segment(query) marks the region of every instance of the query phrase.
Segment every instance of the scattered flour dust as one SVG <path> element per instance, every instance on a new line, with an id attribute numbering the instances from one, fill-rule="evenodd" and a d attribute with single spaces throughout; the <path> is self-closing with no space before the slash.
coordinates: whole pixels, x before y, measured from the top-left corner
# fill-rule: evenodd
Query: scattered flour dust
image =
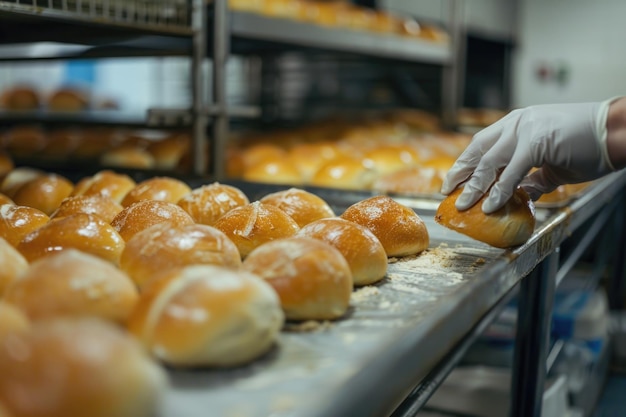
<path id="1" fill-rule="evenodd" d="M 308 320 L 301 322 L 287 322 L 284 326 L 284 331 L 295 332 L 307 332 L 320 331 L 325 330 L 333 326 L 332 322 L 326 320 L 322 321 L 314 320 Z"/>
<path id="2" fill-rule="evenodd" d="M 351 296 L 351 302 L 357 302 L 357 303 L 373 296 L 376 296 L 380 294 L 378 287 L 372 286 L 366 286 L 359 288 L 354 291 Z"/>

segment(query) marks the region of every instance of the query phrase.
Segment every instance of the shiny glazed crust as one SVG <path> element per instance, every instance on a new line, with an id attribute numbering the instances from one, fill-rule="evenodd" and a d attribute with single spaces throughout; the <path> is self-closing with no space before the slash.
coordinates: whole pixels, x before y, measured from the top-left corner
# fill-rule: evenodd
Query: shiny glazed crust
<path id="1" fill-rule="evenodd" d="M 142 200 L 131 205 L 125 208 L 111 221 L 111 225 L 115 228 L 125 241 L 127 241 L 139 232 L 159 223 L 168 222 L 175 226 L 180 225 L 193 224 L 194 220 L 180 207 L 175 204 L 163 201 L 151 200 Z"/>
<path id="2" fill-rule="evenodd" d="M 198 223 L 212 226 L 222 216 L 232 209 L 249 204 L 248 198 L 242 191 L 235 187 L 229 185 L 217 183 L 212 183 L 192 190 L 192 192 L 181 198 L 177 204 L 184 210 Z"/>
<path id="3" fill-rule="evenodd" d="M 155 200 L 164 201 L 176 204 L 183 197 L 191 192 L 191 188 L 187 184 L 180 180 L 169 177 L 153 177 L 137 184 L 124 198 L 121 203 L 123 207 L 127 207 L 136 202 L 143 200 Z"/>
<path id="4" fill-rule="evenodd" d="M 318 196 L 308 191 L 296 188 L 289 189 L 265 195 L 259 202 L 275 206 L 283 211 L 295 220 L 301 228 L 307 224 L 320 219 L 334 217 L 335 214 L 327 202 Z"/>

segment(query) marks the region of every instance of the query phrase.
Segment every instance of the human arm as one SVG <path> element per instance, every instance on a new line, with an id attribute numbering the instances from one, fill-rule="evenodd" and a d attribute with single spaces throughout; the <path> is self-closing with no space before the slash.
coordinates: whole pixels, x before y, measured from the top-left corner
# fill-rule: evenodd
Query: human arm
<path id="1" fill-rule="evenodd" d="M 482 206 L 483 212 L 490 213 L 503 206 L 519 184 L 535 199 L 563 184 L 583 182 L 598 178 L 614 170 L 613 160 L 618 167 L 626 166 L 626 98 L 618 98 L 596 103 L 585 103 L 542 105 L 515 110 L 497 122 L 477 133 L 470 144 L 448 172 L 441 193 L 448 194 L 465 181 L 464 188 L 456 203 L 457 209 L 464 210 L 475 204 L 485 193 L 489 193 Z M 533 167 L 539 168 L 531 174 L 527 175 Z"/>

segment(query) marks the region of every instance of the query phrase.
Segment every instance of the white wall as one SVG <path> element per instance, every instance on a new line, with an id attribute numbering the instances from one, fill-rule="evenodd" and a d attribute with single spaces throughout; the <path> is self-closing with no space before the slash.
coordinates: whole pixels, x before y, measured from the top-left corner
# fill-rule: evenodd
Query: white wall
<path id="1" fill-rule="evenodd" d="M 519 20 L 519 45 L 514 56 L 514 79 L 513 103 L 515 108 L 534 104 L 599 100 L 616 95 L 626 94 L 626 31 L 624 27 L 624 19 L 626 15 L 626 0 L 521 0 Z M 562 83 L 557 78 L 551 77 L 543 81 L 537 75 L 537 70 L 542 65 L 549 69 L 564 69 L 568 75 Z"/>

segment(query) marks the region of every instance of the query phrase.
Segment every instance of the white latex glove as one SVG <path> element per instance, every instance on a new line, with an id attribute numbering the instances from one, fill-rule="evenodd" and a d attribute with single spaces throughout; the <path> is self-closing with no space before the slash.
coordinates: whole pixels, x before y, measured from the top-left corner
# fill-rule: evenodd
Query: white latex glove
<path id="1" fill-rule="evenodd" d="M 583 182 L 598 178 L 614 170 L 609 159 L 606 144 L 606 120 L 611 99 L 604 102 L 569 104 L 539 105 L 516 110 L 476 134 L 469 145 L 448 172 L 441 190 L 443 194 L 448 194 L 464 181 L 468 180 L 456 203 L 457 209 L 464 210 L 472 206 L 491 188 L 489 195 L 484 201 L 482 208 L 485 213 L 491 213 L 504 205 L 518 185 L 522 186 L 534 200 L 562 184 Z M 540 168 L 527 176 L 532 167 Z"/>

